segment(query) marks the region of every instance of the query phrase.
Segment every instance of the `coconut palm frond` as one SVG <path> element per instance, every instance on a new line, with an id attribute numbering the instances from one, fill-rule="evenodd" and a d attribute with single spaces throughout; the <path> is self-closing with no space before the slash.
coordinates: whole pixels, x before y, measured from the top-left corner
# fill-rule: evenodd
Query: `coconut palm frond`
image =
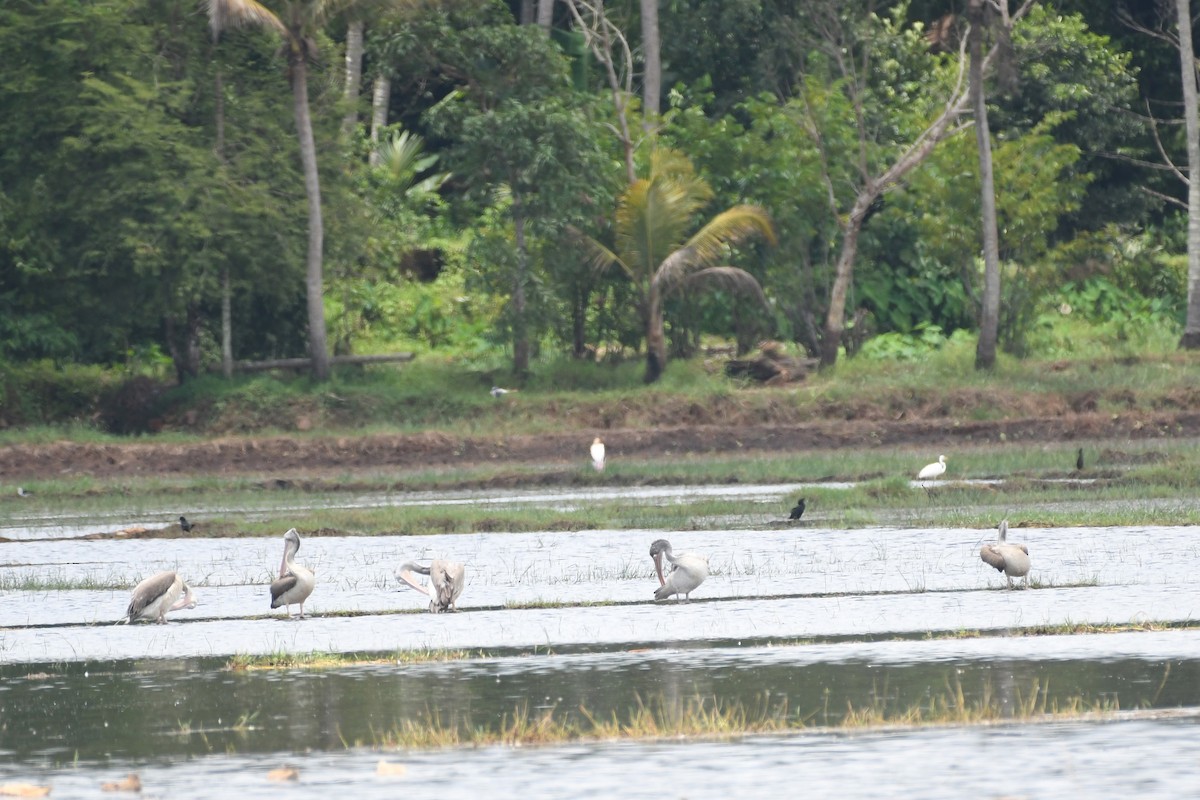
<path id="1" fill-rule="evenodd" d="M 757 206 L 739 205 L 722 212 L 712 219 L 687 242 L 687 247 L 695 251 L 695 263 L 702 264 L 709 263 L 725 256 L 729 245 L 743 241 L 754 235 L 760 235 L 773 245 L 777 242 L 772 222 L 768 214 Z"/>
<path id="2" fill-rule="evenodd" d="M 286 39 L 289 34 L 287 27 L 271 10 L 256 0 L 204 0 L 207 9 L 211 27 L 214 37 L 224 30 L 235 27 L 256 26 L 273 29 Z"/>
<path id="3" fill-rule="evenodd" d="M 575 231 L 578 240 L 586 252 L 588 265 L 596 272 L 601 272 L 615 265 L 621 268 L 631 280 L 637 281 L 637 277 L 626 263 L 614 252 L 595 239 L 581 232 Z"/>
<path id="4" fill-rule="evenodd" d="M 716 266 L 703 269 L 688 275 L 683 281 L 681 285 L 686 286 L 696 283 L 714 283 L 735 292 L 740 292 L 751 296 L 759 301 L 765 308 L 769 308 L 769 304 L 760 284 L 754 276 L 742 269 L 730 266 Z"/>

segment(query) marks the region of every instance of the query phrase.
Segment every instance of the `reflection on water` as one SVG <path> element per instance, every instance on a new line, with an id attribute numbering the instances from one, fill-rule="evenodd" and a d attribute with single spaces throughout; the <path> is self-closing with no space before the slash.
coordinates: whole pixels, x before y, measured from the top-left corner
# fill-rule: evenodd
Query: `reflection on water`
<path id="1" fill-rule="evenodd" d="M 557 719 L 578 721 L 580 708 L 600 718 L 626 719 L 639 703 L 671 716 L 699 699 L 784 715 L 792 722 L 819 726 L 839 724 L 848 709 L 873 710 L 894 719 L 909 709 L 947 701 L 961 690 L 968 707 L 984 701 L 1007 715 L 1023 708 L 1168 708 L 1200 705 L 1200 658 L 1037 661 L 1018 658 L 961 659 L 954 663 L 881 664 L 873 660 L 816 661 L 801 647 L 511 657 L 413 665 L 386 664 L 325 670 L 230 672 L 214 661 L 143 663 L 45 665 L 30 670 L 6 667 L 0 687 L 0 761 L 55 763 L 75 758 L 90 761 L 212 754 L 342 749 L 348 744 L 371 744 L 406 721 L 496 729 L 517 710 L 552 711 Z"/>

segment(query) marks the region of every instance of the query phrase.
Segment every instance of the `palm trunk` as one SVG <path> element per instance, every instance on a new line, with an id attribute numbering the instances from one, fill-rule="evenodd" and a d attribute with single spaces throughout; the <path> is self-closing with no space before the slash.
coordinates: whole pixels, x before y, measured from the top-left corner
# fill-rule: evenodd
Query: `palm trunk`
<path id="1" fill-rule="evenodd" d="M 342 136 L 348 139 L 354 132 L 358 119 L 358 101 L 361 84 L 362 65 L 364 48 L 364 21 L 360 19 L 349 21 L 346 42 L 346 78 L 344 93 L 347 108 L 342 127 Z"/>
<path id="2" fill-rule="evenodd" d="M 647 359 L 644 383 L 655 383 L 663 374 L 667 359 L 661 294 L 658 284 L 651 280 L 647 293 L 646 304 L 646 326 Z"/>
<path id="3" fill-rule="evenodd" d="M 306 63 L 302 54 L 294 53 L 290 59 L 295 114 L 308 208 L 308 249 L 306 261 L 306 283 L 310 354 L 314 379 L 325 381 L 330 377 L 330 364 L 327 346 L 327 337 L 323 304 L 323 223 L 318 169 L 308 100 Z"/>
<path id="4" fill-rule="evenodd" d="M 968 7 L 970 46 L 969 87 L 973 104 L 981 183 L 981 216 L 985 270 L 980 326 L 975 363 L 975 369 L 992 369 L 995 364 L 998 333 L 1001 284 L 998 245 L 998 227 L 990 136 L 983 80 L 983 50 L 982 45 L 984 17 L 983 0 L 969 0 Z"/>
<path id="5" fill-rule="evenodd" d="M 643 42 L 643 51 L 645 62 L 645 71 L 643 79 L 643 109 L 648 128 L 651 121 L 656 118 L 660 112 L 661 94 L 661 75 L 660 38 L 658 15 L 658 0 L 640 0 Z"/>
<path id="6" fill-rule="evenodd" d="M 1189 0 L 1176 0 L 1176 4 L 1187 145 L 1188 171 L 1188 227 L 1187 238 L 1188 294 L 1185 330 L 1180 342 L 1181 348 L 1200 349 L 1200 113 L 1198 109 L 1196 69 L 1192 37 L 1192 27 Z"/>
<path id="7" fill-rule="evenodd" d="M 220 273 L 221 288 L 221 345 L 222 359 L 221 364 L 223 377 L 230 379 L 233 373 L 231 301 L 231 280 L 227 254 Z M 217 63 L 214 77 L 215 105 L 214 111 L 216 135 L 215 151 L 219 162 L 223 166 L 225 162 L 224 148 L 225 144 L 225 119 L 222 76 L 221 67 Z"/>
<path id="8" fill-rule="evenodd" d="M 373 145 L 368 163 L 372 166 L 377 166 L 380 162 L 380 157 L 376 149 L 383 129 L 387 124 L 390 95 L 390 79 L 386 76 L 381 74 L 375 78 L 373 90 L 370 138 Z"/>
<path id="9" fill-rule="evenodd" d="M 549 32 L 552 26 L 555 0 L 539 0 L 537 11 L 537 24 L 548 32 Z"/>
<path id="10" fill-rule="evenodd" d="M 530 361 L 530 345 L 526 315 L 526 303 L 525 285 L 528 268 L 527 263 L 528 257 L 525 238 L 525 220 L 519 196 L 514 192 L 512 198 L 514 221 L 514 233 L 517 252 L 517 269 L 514 281 L 512 300 L 513 324 L 513 365 L 515 374 L 522 375 L 528 372 Z"/>

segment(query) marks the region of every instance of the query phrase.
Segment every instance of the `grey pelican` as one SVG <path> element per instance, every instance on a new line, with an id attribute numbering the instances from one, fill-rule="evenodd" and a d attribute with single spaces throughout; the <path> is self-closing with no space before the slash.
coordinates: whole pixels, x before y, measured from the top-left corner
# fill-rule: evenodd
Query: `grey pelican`
<path id="1" fill-rule="evenodd" d="M 1006 574 L 1009 588 L 1013 588 L 1013 577 L 1025 578 L 1025 585 L 1028 586 L 1028 575 L 1031 565 L 1027 546 L 1023 544 L 1011 543 L 1007 542 L 1008 520 L 1002 520 L 999 524 L 998 544 L 985 544 L 980 551 L 980 558 L 988 565 Z"/>
<path id="2" fill-rule="evenodd" d="M 789 518 L 789 520 L 800 520 L 806 508 L 806 503 L 805 498 L 800 498 L 795 506 L 791 511 Z"/>
<path id="3" fill-rule="evenodd" d="M 130 623 L 142 620 L 153 620 L 161 624 L 166 624 L 166 613 L 186 607 L 193 609 L 196 605 L 196 598 L 190 586 L 175 571 L 164 571 L 143 580 L 135 587 L 125 617 L 118 622 Z"/>
<path id="4" fill-rule="evenodd" d="M 284 605 L 288 618 L 292 616 L 290 612 L 290 604 L 297 603 L 300 607 L 299 618 L 304 617 L 303 604 L 311 594 L 315 586 L 315 576 L 312 571 L 293 562 L 300 545 L 300 538 L 296 529 L 292 528 L 284 534 L 284 553 L 279 573 L 280 577 L 270 585 L 272 610 Z"/>
<path id="5" fill-rule="evenodd" d="M 939 455 L 938 460 L 923 467 L 918 474 L 918 480 L 935 479 L 946 472 L 945 455 Z"/>
<path id="6" fill-rule="evenodd" d="M 655 600 L 662 600 L 674 595 L 690 599 L 690 592 L 698 587 L 708 576 L 709 566 L 707 557 L 691 553 L 683 553 L 677 556 L 673 555 L 672 547 L 666 539 L 660 539 L 653 542 L 650 548 L 650 555 L 654 561 L 660 587 L 654 591 Z M 670 575 L 664 578 L 662 563 L 664 556 L 671 565 Z"/>
<path id="7" fill-rule="evenodd" d="M 186 533 L 192 531 L 194 524 L 186 519 L 186 517 L 181 515 L 179 518 L 179 524 L 182 531 Z"/>
<path id="8" fill-rule="evenodd" d="M 604 444 L 599 437 L 595 437 L 590 447 L 590 454 L 594 469 L 598 472 L 603 471 L 605 467 L 606 455 L 606 449 Z"/>
<path id="9" fill-rule="evenodd" d="M 432 614 L 450 610 L 457 611 L 456 602 L 464 587 L 465 579 L 465 569 L 463 564 L 435 558 L 428 567 L 411 562 L 404 563 L 396 574 L 398 579 L 415 589 L 430 597 L 429 609 Z M 414 573 L 430 576 L 430 586 L 425 586 L 415 577 Z"/>

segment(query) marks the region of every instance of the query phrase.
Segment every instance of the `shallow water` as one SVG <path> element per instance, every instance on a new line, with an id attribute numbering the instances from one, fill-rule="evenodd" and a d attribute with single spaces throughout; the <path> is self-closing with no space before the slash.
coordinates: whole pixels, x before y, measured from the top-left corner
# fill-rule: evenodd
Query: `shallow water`
<path id="1" fill-rule="evenodd" d="M 405 720 L 438 718 L 495 727 L 517 708 L 622 715 L 641 701 L 673 709 L 700 696 L 752 707 L 781 703 L 810 724 L 836 723 L 847 706 L 896 712 L 961 689 L 969 703 L 987 696 L 1004 708 L 1016 708 L 1038 692 L 1042 702 L 1146 708 L 1200 708 L 1200 630 L 1060 636 L 923 639 L 928 631 L 986 630 L 1072 623 L 1191 622 L 1200 612 L 1194 585 L 1200 554 L 1194 527 L 1051 528 L 1010 531 L 1031 548 L 1035 589 L 1012 591 L 977 555 L 994 530 L 885 528 L 834 530 L 810 527 L 771 530 L 546 532 L 304 539 L 298 559 L 319 576 L 306 619 L 291 621 L 268 609 L 267 585 L 279 569 L 279 539 L 69 540 L 32 536 L 0 546 L 0 585 L 44 587 L 0 592 L 0 780 L 50 780 L 56 797 L 96 796 L 100 783 L 136 768 L 152 796 L 276 795 L 264 772 L 289 760 L 302 768 L 298 797 L 337 790 L 393 798 L 398 783 L 373 774 L 380 753 L 352 745 L 374 742 Z M 799 769 L 806 792 L 817 796 L 1070 797 L 1126 792 L 1140 797 L 1181 796 L 1198 776 L 1195 717 L 1179 719 L 745 738 L 735 742 L 618 744 L 386 754 L 410 767 L 399 786 L 447 797 L 513 796 L 550 797 L 794 795 Z M 233 653 L 485 649 L 495 655 L 457 662 L 235 673 L 222 668 Z M 177 569 L 197 588 L 199 608 L 175 612 L 169 625 L 116 626 L 136 581 L 161 569 Z M 430 615 L 419 592 L 397 589 L 394 571 L 405 559 L 447 557 L 467 563 L 468 583 L 457 614 Z M 654 603 L 649 543 L 665 534 L 677 548 L 707 554 L 713 572 L 688 603 Z M 1028 764 L 1025 783 L 1008 787 L 970 766 L 1001 751 L 1021 754 Z M 562 502 L 558 493 L 516 492 L 503 502 Z M 776 503 L 797 486 L 772 487 L 753 502 Z M 670 502 L 678 486 L 637 497 L 637 503 Z M 84 581 L 108 589 L 55 589 Z M 763 487 L 731 487 L 749 499 Z M 1115 755 L 1104 759 L 1085 749 L 1104 747 Z M 603 499 L 587 489 L 579 502 Z"/>

